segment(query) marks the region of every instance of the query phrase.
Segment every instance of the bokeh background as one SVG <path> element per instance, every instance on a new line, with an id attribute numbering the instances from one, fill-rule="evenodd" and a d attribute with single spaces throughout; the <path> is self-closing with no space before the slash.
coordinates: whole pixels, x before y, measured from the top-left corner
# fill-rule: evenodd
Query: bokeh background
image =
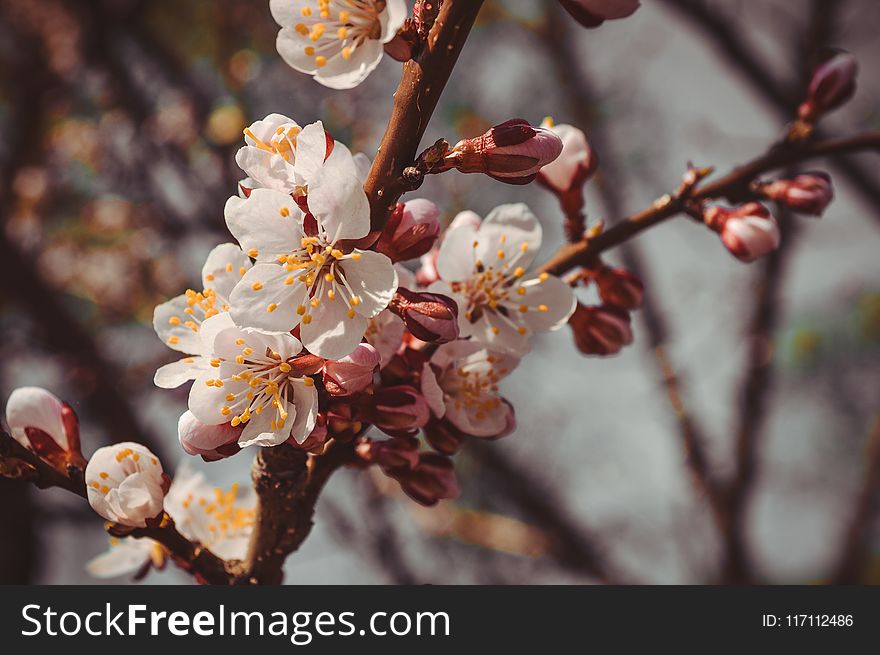
<path id="1" fill-rule="evenodd" d="M 592 583 L 601 570 L 632 583 L 705 583 L 721 580 L 726 543 L 686 465 L 682 422 L 669 398 L 669 373 L 707 453 L 709 469 L 722 481 L 733 475 L 737 443 L 752 444 L 742 524 L 735 536 L 747 549 L 752 581 L 799 583 L 829 581 L 856 555 L 868 563 L 857 571 L 860 582 L 880 582 L 880 537 L 877 492 L 864 494 L 870 435 L 880 413 L 880 179 L 875 153 L 830 165 L 838 197 L 822 219 L 783 217 L 786 245 L 771 261 L 745 267 L 728 255 L 713 234 L 685 219 L 669 221 L 608 257 L 637 270 L 646 282 L 650 304 L 635 320 L 636 343 L 615 358 L 584 358 L 575 351 L 568 329 L 542 337 L 504 387 L 518 414 L 519 430 L 503 441 L 468 448 L 455 459 L 464 495 L 432 511 L 420 508 L 374 476 L 343 472 L 334 478 L 318 507 L 315 532 L 286 565 L 288 583 Z M 273 50 L 276 31 L 265 0 L 0 0 L 0 399 L 24 383 L 46 386 L 71 403 L 82 417 L 85 451 L 115 440 L 146 440 L 171 468 L 185 458 L 176 441 L 176 420 L 185 407 L 187 389 L 169 392 L 152 387 L 152 373 L 172 357 L 149 325 L 154 305 L 197 283 L 202 259 L 215 244 L 228 240 L 221 209 L 241 176 L 233 160 L 244 125 L 271 112 L 285 113 L 303 124 L 321 118 L 336 137 L 371 155 L 382 136 L 400 66 L 389 58 L 355 91 L 333 92 L 288 68 Z M 635 16 L 587 32 L 560 12 L 555 2 L 488 0 L 424 140 L 470 136 L 513 116 L 537 122 L 547 115 L 585 128 L 602 161 L 601 174 L 587 185 L 589 218 L 616 220 L 676 186 L 688 161 L 725 170 L 760 153 L 778 137 L 802 94 L 806 72 L 822 49 L 834 45 L 854 52 L 862 64 L 857 96 L 823 124 L 826 135 L 879 127 L 880 3 L 865 0 L 645 0 Z M 102 522 L 77 499 L 0 480 L 0 582 L 89 583 L 83 564 L 107 547 Z M 539 187 L 509 187 L 481 177 L 450 173 L 428 180 L 418 193 L 437 202 L 447 219 L 466 207 L 483 214 L 501 202 L 526 201 L 543 220 L 546 257 L 563 239 L 556 200 Z M 246 453 L 204 468 L 220 484 L 248 480 L 251 453 Z M 174 567 L 146 578 L 148 583 L 188 582 Z"/>

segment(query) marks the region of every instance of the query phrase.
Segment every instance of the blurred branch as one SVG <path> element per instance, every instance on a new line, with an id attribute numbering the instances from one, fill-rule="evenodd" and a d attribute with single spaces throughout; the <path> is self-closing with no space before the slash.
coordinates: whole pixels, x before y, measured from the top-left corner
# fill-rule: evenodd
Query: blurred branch
<path id="1" fill-rule="evenodd" d="M 750 184 L 762 174 L 819 157 L 866 151 L 880 152 L 880 132 L 867 132 L 849 137 L 802 144 L 775 144 L 763 155 L 735 169 L 723 177 L 695 188 L 686 194 L 668 194 L 655 200 L 651 207 L 615 223 L 612 227 L 592 238 L 586 238 L 577 243 L 564 245 L 541 267 L 542 271 L 557 275 L 561 275 L 575 267 L 587 263 L 598 254 L 623 243 L 643 231 L 679 214 L 686 212 L 690 204 L 724 197 L 733 202 L 740 202 L 752 198 Z"/>
<path id="2" fill-rule="evenodd" d="M 867 463 L 862 485 L 853 514 L 845 532 L 839 557 L 831 577 L 832 584 L 857 584 L 862 581 L 865 567 L 870 556 L 870 532 L 877 515 L 878 503 L 880 503 L 880 416 L 874 420 L 867 440 L 865 458 Z"/>
<path id="3" fill-rule="evenodd" d="M 591 109 L 595 104 L 594 94 L 585 66 L 578 55 L 571 23 L 557 4 L 548 6 L 546 14 L 547 22 L 540 35 L 551 59 L 555 64 L 561 87 L 567 90 L 572 111 L 578 126 L 589 131 L 591 141 L 600 158 L 603 175 L 598 184 L 599 197 L 605 216 L 620 216 L 623 211 L 623 202 L 618 190 L 625 184 L 617 160 L 616 153 L 600 120 L 596 120 Z M 643 304 L 639 312 L 664 383 L 669 400 L 676 417 L 685 453 L 685 461 L 698 492 L 706 497 L 716 519 L 720 520 L 721 508 L 721 491 L 712 476 L 704 446 L 706 440 L 700 427 L 687 411 L 684 404 L 680 379 L 669 359 L 666 349 L 668 330 L 657 299 L 650 289 L 651 274 L 644 265 L 637 246 L 629 241 L 620 245 L 623 264 L 640 279 L 645 287 Z"/>
<path id="4" fill-rule="evenodd" d="M 507 499 L 514 503 L 523 516 L 542 531 L 548 539 L 550 552 L 561 565 L 606 583 L 620 583 L 620 577 L 608 561 L 595 536 L 577 527 L 578 523 L 565 511 L 566 503 L 552 494 L 541 481 L 535 478 L 533 473 L 507 456 L 497 444 L 485 443 L 476 439 L 469 442 L 468 453 L 481 465 L 481 473 L 493 476 L 503 487 L 503 491 Z"/>
<path id="5" fill-rule="evenodd" d="M 757 50 L 742 37 L 749 32 L 737 24 L 731 17 L 711 8 L 702 0 L 661 0 L 668 6 L 689 20 L 696 26 L 703 29 L 724 56 L 730 65 L 741 72 L 743 76 L 764 99 L 770 103 L 781 120 L 788 121 L 793 117 L 794 111 L 801 99 L 802 86 L 790 85 L 774 78 L 757 54 Z M 848 157 L 840 157 L 834 161 L 834 166 L 874 209 L 874 218 L 880 220 L 880 184 L 871 171 L 865 164 Z M 838 8 L 844 3 L 840 0 L 815 0 L 820 5 L 817 9 L 829 11 L 833 7 Z M 824 140 L 829 136 L 819 129 L 815 134 L 817 138 Z M 831 20 L 826 20 L 820 30 L 827 30 Z M 812 25 L 822 25 L 822 21 L 814 21 Z"/>
<path id="6" fill-rule="evenodd" d="M 404 169 L 414 163 L 420 142 L 484 0 L 445 0 L 421 52 L 413 59 L 404 64 L 402 77 L 394 97 L 393 111 L 364 187 L 371 203 L 371 228 L 376 233 L 381 230 L 401 195 L 411 189 L 403 178 Z"/>

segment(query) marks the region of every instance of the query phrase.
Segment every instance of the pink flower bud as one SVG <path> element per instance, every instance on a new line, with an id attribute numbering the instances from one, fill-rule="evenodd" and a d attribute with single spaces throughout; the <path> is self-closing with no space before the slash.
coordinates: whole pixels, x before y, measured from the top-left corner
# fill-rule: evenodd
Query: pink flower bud
<path id="1" fill-rule="evenodd" d="M 238 442 L 244 426 L 233 427 L 228 423 L 217 425 L 207 425 L 198 420 L 190 411 L 186 411 L 179 419 L 178 428 L 179 444 L 188 455 L 201 456 L 205 462 L 217 461 L 233 455 L 241 451 Z"/>
<path id="2" fill-rule="evenodd" d="M 72 408 L 48 391 L 38 387 L 22 387 L 14 390 L 7 401 L 6 410 L 6 418 L 12 436 L 20 443 L 56 468 L 65 473 L 68 466 L 85 467 L 86 463 L 82 455 L 80 447 L 78 418 Z"/>
<path id="3" fill-rule="evenodd" d="M 774 181 L 763 186 L 761 190 L 766 198 L 780 203 L 795 211 L 806 214 L 818 216 L 822 214 L 833 199 L 833 188 L 830 176 L 823 172 L 811 172 L 798 175 L 791 179 Z"/>
<path id="4" fill-rule="evenodd" d="M 403 320 L 410 333 L 418 339 L 430 343 L 441 344 L 456 340 L 459 336 L 458 307 L 454 300 L 441 294 L 411 291 L 403 287 L 399 287 L 388 308 Z"/>
<path id="5" fill-rule="evenodd" d="M 410 260 L 422 256 L 432 248 L 440 234 L 439 210 L 434 203 L 423 199 L 415 199 L 398 205 L 396 211 L 392 213 L 375 247 L 377 251 L 387 256 L 394 262 Z"/>
<path id="6" fill-rule="evenodd" d="M 373 372 L 380 364 L 380 356 L 377 350 L 371 345 L 367 343 L 360 343 L 352 353 L 338 360 L 327 360 L 324 366 L 323 379 L 325 388 L 330 395 L 339 396 L 350 395 L 365 390 L 373 381 Z"/>
<path id="7" fill-rule="evenodd" d="M 416 437 L 395 437 L 382 441 L 367 439 L 357 445 L 356 452 L 359 457 L 370 464 L 376 464 L 385 471 L 412 470 L 417 464 L 419 460 L 419 443 Z"/>
<path id="8" fill-rule="evenodd" d="M 640 5 L 639 0 L 560 0 L 561 4 L 575 20 L 585 27 L 591 28 L 601 25 L 605 20 L 625 18 L 633 14 Z"/>
<path id="9" fill-rule="evenodd" d="M 456 478 L 452 461 L 448 458 L 435 453 L 421 453 L 417 465 L 413 470 L 394 476 L 399 482 L 403 491 L 411 498 L 421 504 L 428 506 L 435 505 L 440 499 L 453 499 L 459 497 L 460 491 Z"/>
<path id="10" fill-rule="evenodd" d="M 422 395 L 413 387 L 404 385 L 379 389 L 363 408 L 370 421 L 380 429 L 393 436 L 406 435 L 424 426 L 430 418 L 430 411 L 427 403 Z"/>
<path id="11" fill-rule="evenodd" d="M 484 173 L 500 181 L 512 184 L 526 184 L 532 181 L 542 168 L 557 158 L 562 150 L 562 140 L 547 128 L 531 126 L 527 121 L 520 119 L 512 119 L 494 127 L 480 137 L 463 140 L 456 144 L 446 157 L 446 164 L 464 173 Z"/>
<path id="12" fill-rule="evenodd" d="M 604 303 L 617 306 L 631 311 L 639 308 L 642 304 L 644 293 L 644 286 L 637 276 L 624 269 L 602 266 L 597 274 L 595 279 L 600 297 Z"/>
<path id="13" fill-rule="evenodd" d="M 630 317 L 627 311 L 619 307 L 609 305 L 597 306 L 585 306 L 578 303 L 574 313 L 569 320 L 569 324 L 573 332 L 577 348 L 585 355 L 598 355 L 602 356 L 616 354 L 621 350 L 623 346 L 631 344 L 633 340 Z"/>
<path id="14" fill-rule="evenodd" d="M 814 69 L 809 86 L 806 100 L 801 104 L 798 110 L 798 115 L 800 119 L 809 123 L 814 123 L 824 114 L 839 107 L 848 101 L 855 93 L 858 68 L 855 58 L 848 53 L 842 52 L 835 55 Z"/>
<path id="15" fill-rule="evenodd" d="M 583 131 L 571 125 L 564 124 L 554 125 L 552 119 L 547 118 L 542 125 L 549 129 L 559 136 L 563 144 L 562 151 L 558 158 L 544 166 L 539 173 L 538 180 L 558 195 L 580 189 L 586 181 L 595 171 L 598 165 L 598 159 L 592 150 Z"/>
<path id="16" fill-rule="evenodd" d="M 731 209 L 715 206 L 705 210 L 704 220 L 709 227 L 720 234 L 722 242 L 729 251 L 740 260 L 748 262 L 763 256 L 779 247 L 780 234 L 777 222 L 766 207 L 756 202 L 750 202 Z"/>
<path id="17" fill-rule="evenodd" d="M 143 527 L 160 521 L 163 512 L 164 498 L 170 486 L 170 479 L 165 475 L 161 464 L 154 454 L 142 445 L 132 442 L 125 442 L 98 449 L 89 460 L 85 473 L 89 503 L 96 512 L 109 521 L 131 527 Z"/>

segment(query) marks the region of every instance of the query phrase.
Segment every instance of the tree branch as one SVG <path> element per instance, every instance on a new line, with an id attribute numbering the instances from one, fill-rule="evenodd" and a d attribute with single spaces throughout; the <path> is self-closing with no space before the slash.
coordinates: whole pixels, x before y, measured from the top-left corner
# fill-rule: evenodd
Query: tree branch
<path id="1" fill-rule="evenodd" d="M 796 164 L 818 157 L 865 151 L 880 151 L 880 132 L 867 132 L 854 136 L 791 146 L 776 144 L 763 155 L 733 170 L 722 178 L 699 187 L 684 196 L 665 195 L 655 200 L 651 207 L 630 216 L 616 223 L 610 228 L 594 237 L 572 244 L 565 244 L 541 267 L 541 271 L 560 276 L 575 267 L 589 262 L 591 258 L 628 240 L 643 231 L 685 211 L 689 202 L 726 198 L 732 202 L 741 202 L 752 197 L 749 185 L 763 173 Z"/>
<path id="2" fill-rule="evenodd" d="M 403 177 L 403 170 L 414 162 L 422 137 L 484 0 L 445 0 L 421 52 L 416 58 L 405 63 L 401 80 L 394 97 L 394 105 L 392 114 L 364 187 L 370 200 L 372 231 L 378 234 L 402 194 L 415 188 L 407 184 Z"/>

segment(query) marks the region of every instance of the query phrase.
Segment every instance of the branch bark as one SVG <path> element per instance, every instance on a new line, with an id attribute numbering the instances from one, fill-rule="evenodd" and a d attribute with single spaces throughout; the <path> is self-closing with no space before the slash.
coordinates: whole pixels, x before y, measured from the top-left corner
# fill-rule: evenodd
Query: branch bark
<path id="1" fill-rule="evenodd" d="M 416 58 L 405 63 L 402 77 L 394 97 L 393 112 L 364 187 L 370 201 L 372 230 L 377 237 L 402 194 L 415 188 L 403 179 L 403 170 L 414 162 L 420 142 L 470 31 L 483 4 L 483 0 L 445 0 L 421 52 Z"/>

